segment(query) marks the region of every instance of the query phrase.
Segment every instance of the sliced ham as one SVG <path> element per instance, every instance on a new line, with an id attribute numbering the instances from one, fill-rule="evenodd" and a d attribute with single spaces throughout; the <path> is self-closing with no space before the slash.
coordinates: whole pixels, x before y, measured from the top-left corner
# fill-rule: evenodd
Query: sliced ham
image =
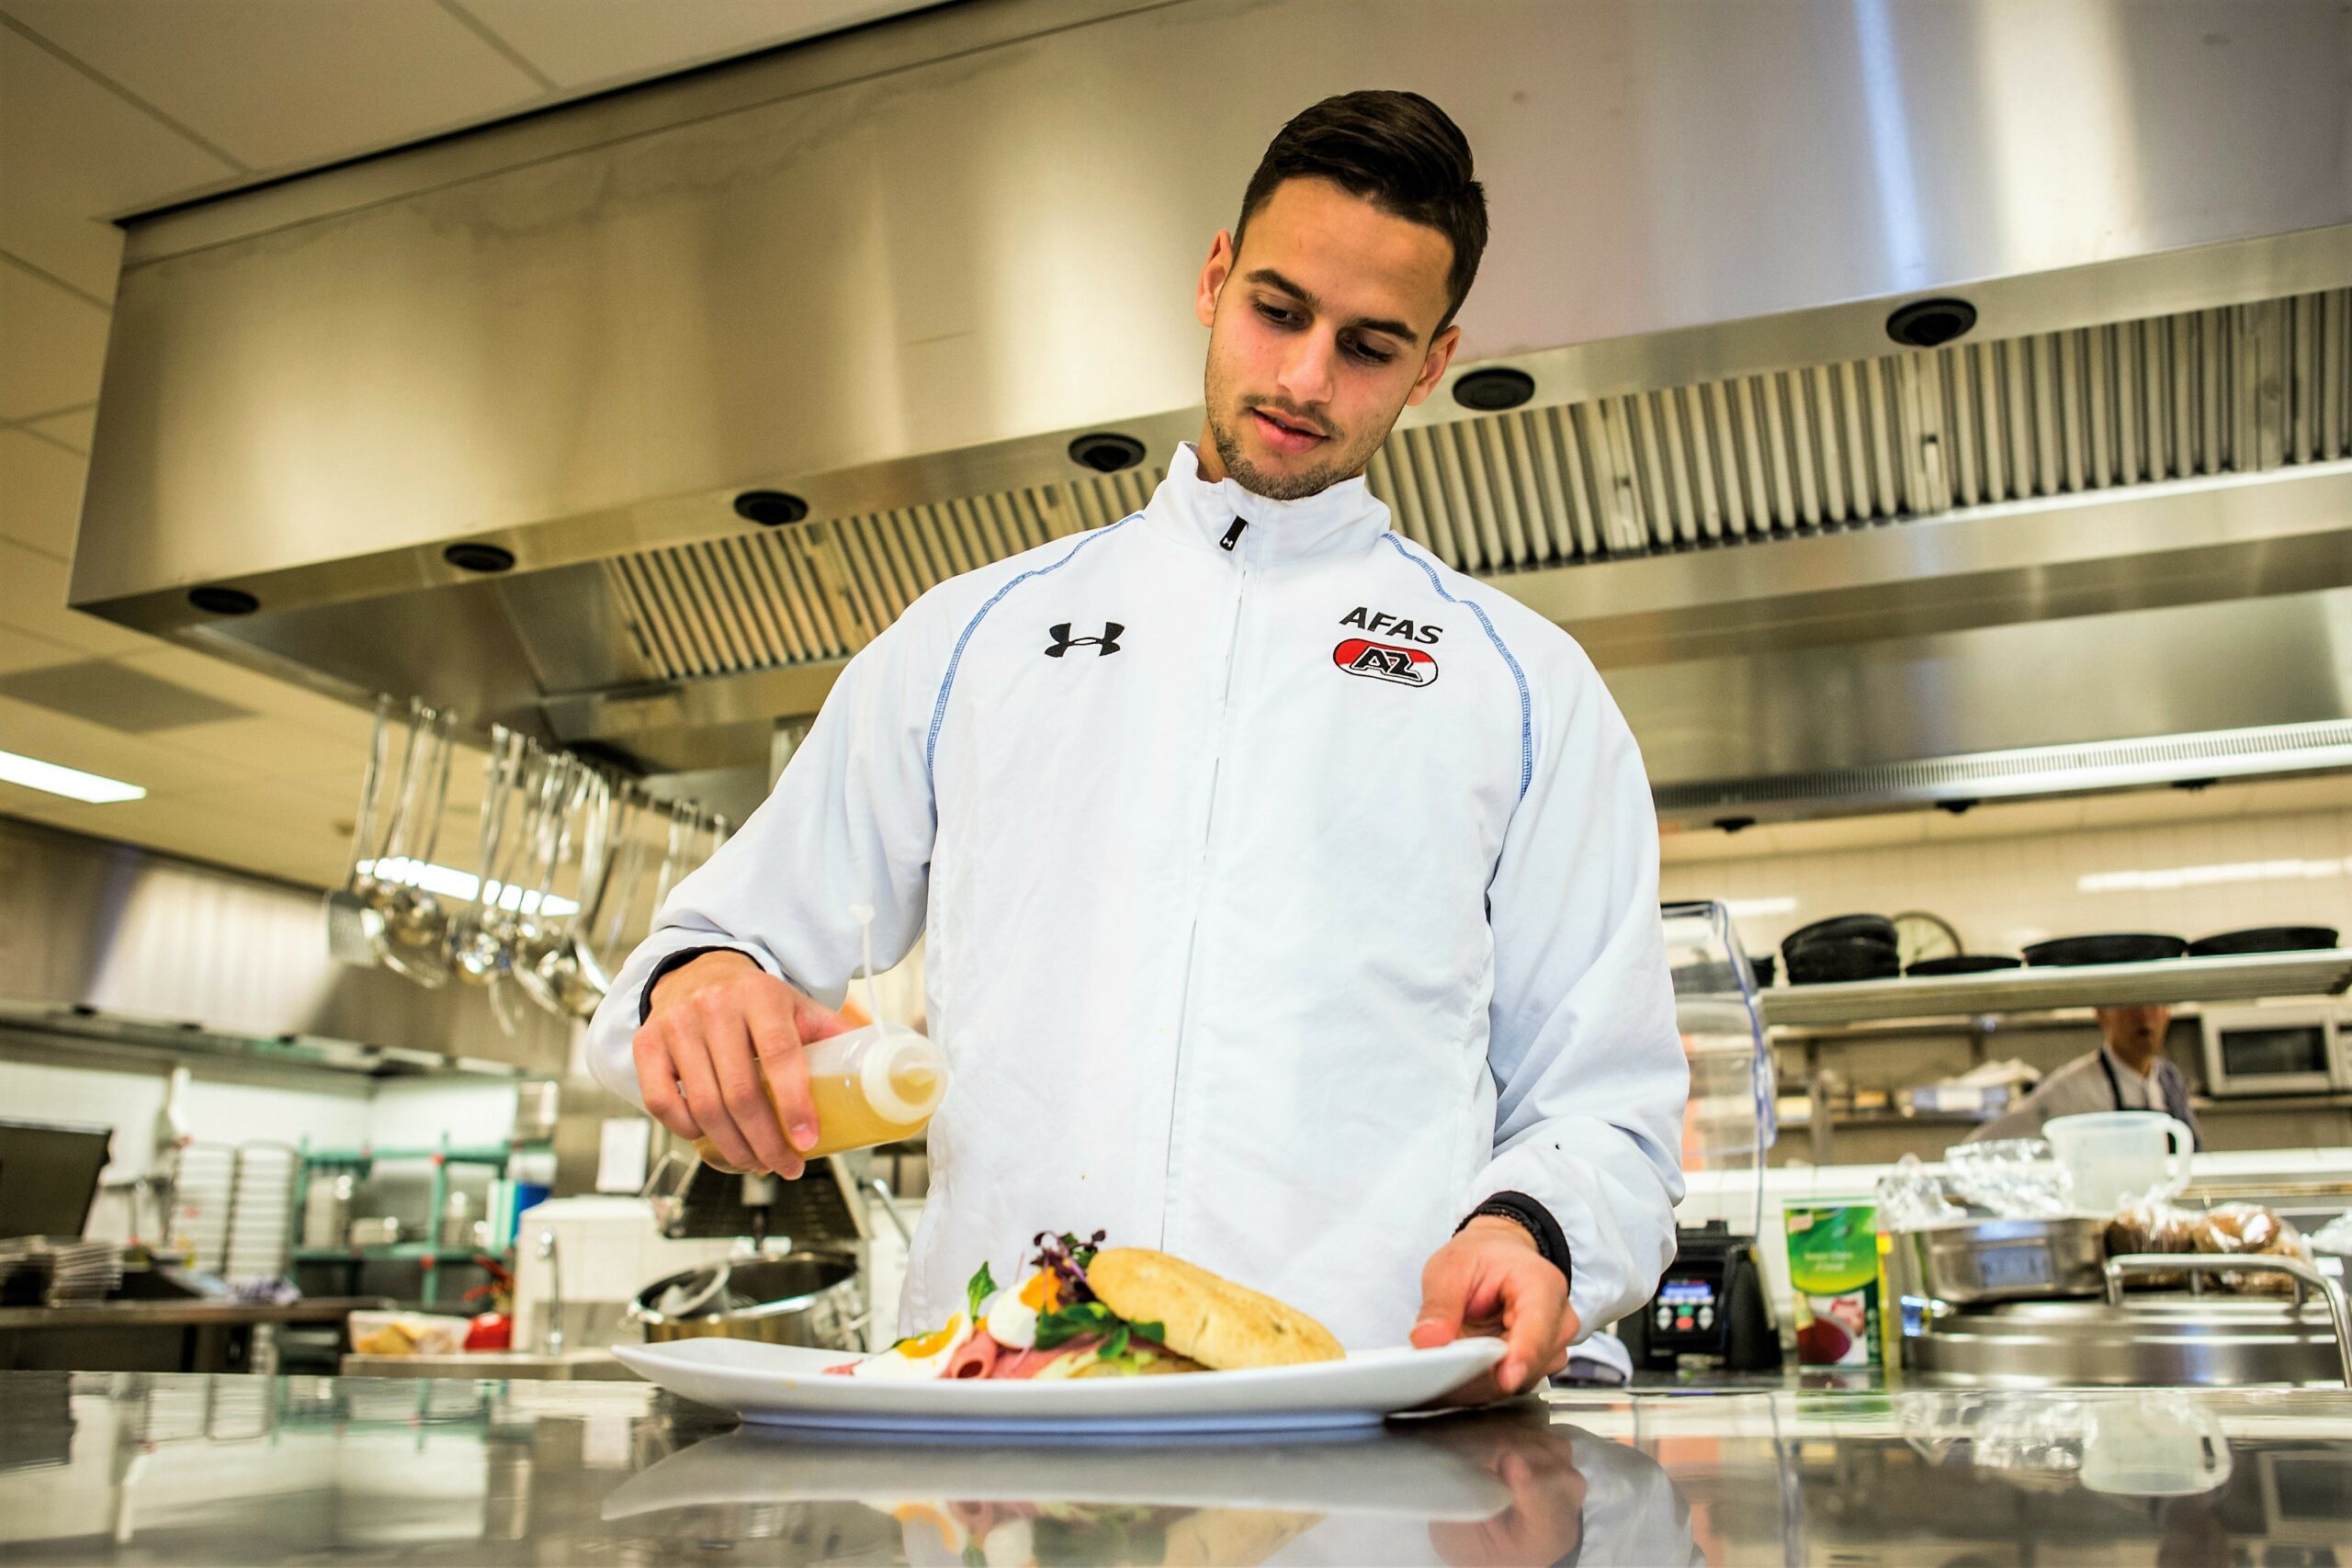
<path id="1" fill-rule="evenodd" d="M 999 1368 L 1002 1359 L 1010 1353 L 983 1328 L 976 1331 L 956 1353 L 941 1375 L 947 1380 L 983 1379 L 1006 1375 Z"/>

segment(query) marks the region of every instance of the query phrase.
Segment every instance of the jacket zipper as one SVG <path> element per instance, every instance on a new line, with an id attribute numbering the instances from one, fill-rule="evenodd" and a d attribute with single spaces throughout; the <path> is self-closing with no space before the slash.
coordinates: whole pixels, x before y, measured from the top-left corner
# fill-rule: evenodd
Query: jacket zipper
<path id="1" fill-rule="evenodd" d="M 1197 946 L 1204 903 L 1210 882 L 1209 863 L 1214 845 L 1218 786 L 1227 741 L 1238 637 L 1249 579 L 1248 558 L 1236 556 L 1237 578 L 1227 630 L 1224 675 L 1215 723 L 1216 746 L 1212 754 L 1198 863 L 1193 914 L 1187 938 L 1182 1008 L 1176 1037 L 1169 1122 L 1163 1162 L 1160 1247 L 1168 1244 L 1168 1217 L 1174 1184 L 1175 1141 L 1182 1097 L 1185 1043 L 1192 1025 L 1197 980 Z M 1222 539 L 1220 548 L 1234 552 L 1248 524 L 1238 517 Z"/>

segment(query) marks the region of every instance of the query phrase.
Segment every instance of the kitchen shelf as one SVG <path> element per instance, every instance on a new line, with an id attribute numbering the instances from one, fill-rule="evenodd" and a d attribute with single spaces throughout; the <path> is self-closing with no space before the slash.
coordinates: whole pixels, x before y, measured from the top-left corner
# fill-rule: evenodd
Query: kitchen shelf
<path id="1" fill-rule="evenodd" d="M 1892 1111 L 1835 1111 L 1829 1119 L 1832 1126 L 1956 1125 L 1977 1125 L 1995 1119 L 2003 1112 L 1934 1111 L 1914 1113 Z M 1777 1117 L 1776 1125 L 1782 1130 L 1809 1127 L 1813 1120 L 1809 1113 L 1801 1111 Z"/>
<path id="2" fill-rule="evenodd" d="M 299 1247 L 291 1255 L 297 1262 L 327 1262 L 356 1263 L 391 1261 L 472 1262 L 477 1257 L 497 1257 L 489 1248 L 447 1248 L 417 1244 L 397 1244 L 387 1247 Z"/>
<path id="3" fill-rule="evenodd" d="M 1966 1017 L 2086 1007 L 2224 1001 L 2340 994 L 2352 985 L 2352 949 L 2335 949 L 2095 965 L 2030 967 L 1970 976 L 1902 978 L 1767 988 L 1758 996 L 1766 1022 L 1772 1025 L 1814 1026 L 1938 1017 Z"/>
<path id="4" fill-rule="evenodd" d="M 300 1158 L 311 1168 L 359 1168 L 380 1162 L 439 1161 L 457 1165 L 504 1167 L 511 1150 L 503 1145 L 479 1148 L 440 1147 L 304 1151 Z"/>

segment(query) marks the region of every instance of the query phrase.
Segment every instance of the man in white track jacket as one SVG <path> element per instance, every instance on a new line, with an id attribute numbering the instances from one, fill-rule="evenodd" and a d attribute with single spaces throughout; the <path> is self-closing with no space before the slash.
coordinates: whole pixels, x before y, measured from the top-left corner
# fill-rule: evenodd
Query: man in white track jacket
<path id="1" fill-rule="evenodd" d="M 983 1259 L 1004 1280 L 1035 1232 L 1069 1230 L 1167 1250 L 1299 1305 L 1355 1348 L 1500 1329 L 1510 1350 L 1476 1398 L 1525 1387 L 1562 1363 L 1567 1343 L 1645 1301 L 1671 1254 L 1686 1079 L 1661 942 L 1654 811 L 1635 743 L 1588 659 L 1555 625 L 1403 538 L 1361 474 L 1403 407 L 1427 398 L 1445 371 L 1486 227 L 1466 141 L 1435 106 L 1407 93 L 1328 99 L 1284 127 L 1203 271 L 1196 308 L 1211 333 L 1204 440 L 1182 446 L 1143 512 L 939 584 L 850 661 L 771 795 L 734 839 L 677 887 L 590 1026 L 595 1071 L 682 1135 L 707 1134 L 736 1163 L 797 1175 L 814 1132 L 798 1047 L 843 1028 L 833 1012 L 861 956 L 850 905 L 871 904 L 880 960 L 894 961 L 928 930 L 927 1015 L 953 1079 L 928 1133 L 932 1179 L 900 1315 L 908 1329 L 944 1323 Z"/>

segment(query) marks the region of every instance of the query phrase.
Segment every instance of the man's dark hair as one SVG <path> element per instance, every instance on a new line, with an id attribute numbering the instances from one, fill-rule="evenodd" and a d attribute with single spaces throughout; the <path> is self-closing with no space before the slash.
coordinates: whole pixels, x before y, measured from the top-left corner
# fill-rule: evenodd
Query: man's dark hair
<path id="1" fill-rule="evenodd" d="M 1438 330 L 1450 323 L 1470 290 L 1487 242 L 1487 220 L 1482 186 L 1473 177 L 1473 155 L 1466 136 L 1433 102 L 1416 93 L 1365 89 L 1326 98 L 1290 119 L 1270 143 L 1247 187 L 1233 238 L 1237 254 L 1249 220 L 1284 180 L 1300 177 L 1323 178 L 1390 215 L 1435 229 L 1446 236 L 1452 247 L 1447 308 Z"/>

